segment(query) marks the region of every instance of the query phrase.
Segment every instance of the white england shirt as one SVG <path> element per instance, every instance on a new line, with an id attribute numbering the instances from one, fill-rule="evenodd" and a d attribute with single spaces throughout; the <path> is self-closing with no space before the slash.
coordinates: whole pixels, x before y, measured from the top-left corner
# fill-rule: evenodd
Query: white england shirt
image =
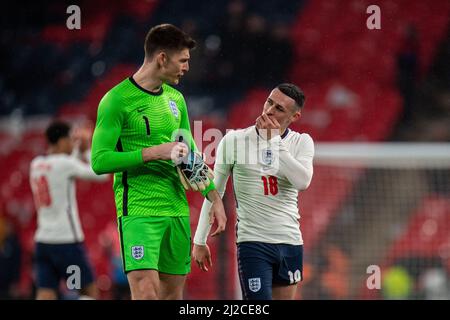
<path id="1" fill-rule="evenodd" d="M 75 185 L 75 178 L 90 180 L 104 181 L 108 179 L 107 175 L 99 176 L 95 174 L 88 163 L 85 163 L 73 155 L 59 154 L 51 154 L 44 156 L 38 156 L 32 160 L 30 167 L 30 182 L 33 193 L 34 200 L 38 216 L 37 223 L 38 227 L 35 233 L 35 241 L 40 243 L 53 244 L 73 243 L 82 242 L 84 238 L 79 216 L 76 198 Z"/>
<path id="2" fill-rule="evenodd" d="M 267 141 L 262 138 L 255 126 L 245 129 L 229 131 L 218 145 L 215 167 L 215 183 L 218 191 L 222 196 L 229 175 L 231 175 L 236 202 L 237 218 L 237 242 L 253 241 L 299 245 L 303 244 L 299 221 L 298 192 L 306 189 L 311 182 L 313 171 L 314 144 L 312 138 L 307 134 L 303 134 L 287 129 L 284 134 Z M 194 243 L 204 244 L 209 230 L 204 229 L 210 207 L 210 202 L 205 199 Z"/>

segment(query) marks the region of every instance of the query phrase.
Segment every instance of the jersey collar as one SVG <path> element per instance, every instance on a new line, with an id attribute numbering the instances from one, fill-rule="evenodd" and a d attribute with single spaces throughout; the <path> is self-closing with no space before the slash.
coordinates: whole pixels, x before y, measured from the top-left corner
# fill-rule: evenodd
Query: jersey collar
<path id="1" fill-rule="evenodd" d="M 281 139 L 284 139 L 288 134 L 290 130 L 288 127 L 281 136 Z M 258 136 L 260 136 L 258 128 L 255 126 L 255 129 Z"/>
<path id="2" fill-rule="evenodd" d="M 129 77 L 130 82 L 140 90 L 144 92 L 153 96 L 158 96 L 162 94 L 163 93 L 163 89 L 162 84 L 159 91 L 157 92 L 152 92 L 142 87 L 136 82 L 132 76 Z"/>

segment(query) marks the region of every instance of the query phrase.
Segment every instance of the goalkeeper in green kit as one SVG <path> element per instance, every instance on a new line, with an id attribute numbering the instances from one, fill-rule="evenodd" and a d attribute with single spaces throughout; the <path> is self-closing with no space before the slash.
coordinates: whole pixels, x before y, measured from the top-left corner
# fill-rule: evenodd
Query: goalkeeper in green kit
<path id="1" fill-rule="evenodd" d="M 103 97 L 99 105 L 96 125 L 92 143 L 92 167 L 97 174 L 114 173 L 114 189 L 124 270 L 128 278 L 132 299 L 182 299 L 185 279 L 190 270 L 191 235 L 188 203 L 186 198 L 185 189 L 200 191 L 212 204 L 210 224 L 217 219 L 217 228 L 212 235 L 217 235 L 225 229 L 226 218 L 222 201 L 213 183 L 211 171 L 198 154 L 190 129 L 186 103 L 182 94 L 169 85 L 178 84 L 182 75 L 189 70 L 190 50 L 195 47 L 195 41 L 181 30 L 170 24 L 154 26 L 145 37 L 145 58 L 143 64 L 137 72 L 114 87 Z"/>

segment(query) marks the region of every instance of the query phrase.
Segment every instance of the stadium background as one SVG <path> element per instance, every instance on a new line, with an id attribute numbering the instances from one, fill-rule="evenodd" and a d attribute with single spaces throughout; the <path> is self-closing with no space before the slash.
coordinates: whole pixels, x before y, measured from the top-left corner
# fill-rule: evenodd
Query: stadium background
<path id="1" fill-rule="evenodd" d="M 88 120 L 95 121 L 98 102 L 105 92 L 137 69 L 143 58 L 143 40 L 150 26 L 164 22 L 174 23 L 192 35 L 200 44 L 192 54 L 189 73 L 182 79 L 179 88 L 187 98 L 191 121 L 202 120 L 203 130 L 210 128 L 243 128 L 253 124 L 271 87 L 281 82 L 295 82 L 306 92 L 307 100 L 303 118 L 292 128 L 310 134 L 316 142 L 448 142 L 450 138 L 450 49 L 449 30 L 450 2 L 446 0 L 426 1 L 387 0 L 373 1 L 356 0 L 214 1 L 101 1 L 8 3 L 1 14 L 0 112 L 0 298 L 32 299 L 34 294 L 32 265 L 33 253 L 33 234 L 36 224 L 36 216 L 28 180 L 29 163 L 34 156 L 45 152 L 46 146 L 42 133 L 49 120 L 58 117 L 76 124 Z M 299 199 L 305 248 L 305 278 L 298 293 L 301 299 L 416 299 L 437 298 L 450 299 L 450 179 L 449 170 L 429 170 L 430 180 L 417 173 L 401 179 L 385 172 L 392 180 L 380 182 L 380 172 L 355 170 L 349 173 L 318 166 L 310 188 Z M 77 183 L 79 208 L 90 258 L 95 267 L 102 299 L 128 299 L 128 288 L 120 264 L 111 181 L 103 184 Z M 234 197 L 229 191 L 224 198 L 230 222 L 225 235 L 210 241 L 214 262 L 213 270 L 202 274 L 195 265 L 188 278 L 185 297 L 189 299 L 239 299 L 239 288 L 236 276 L 234 233 Z M 393 211 L 396 201 L 380 202 L 373 196 L 375 182 L 396 200 L 402 187 L 414 185 L 407 205 Z M 365 265 L 380 265 L 383 276 L 382 289 L 367 290 Z M 368 30 L 366 7 L 375 3 L 381 8 L 381 30 Z M 81 7 L 81 30 L 68 30 L 66 9 L 72 3 Z M 193 233 L 203 199 L 200 194 L 189 193 Z"/>

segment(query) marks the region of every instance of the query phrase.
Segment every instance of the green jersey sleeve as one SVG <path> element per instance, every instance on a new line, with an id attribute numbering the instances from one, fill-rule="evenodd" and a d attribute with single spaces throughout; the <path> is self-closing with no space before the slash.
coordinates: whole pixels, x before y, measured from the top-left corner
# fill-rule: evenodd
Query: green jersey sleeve
<path id="1" fill-rule="evenodd" d="M 143 164 L 142 154 L 142 150 L 138 150 L 126 152 L 119 150 L 122 147 L 118 144 L 124 119 L 123 110 L 123 106 L 120 98 L 111 93 L 109 93 L 104 96 L 99 105 L 96 126 L 93 134 L 91 159 L 92 167 L 95 173 L 99 174 L 119 172 L 124 171 L 132 167 Z"/>

